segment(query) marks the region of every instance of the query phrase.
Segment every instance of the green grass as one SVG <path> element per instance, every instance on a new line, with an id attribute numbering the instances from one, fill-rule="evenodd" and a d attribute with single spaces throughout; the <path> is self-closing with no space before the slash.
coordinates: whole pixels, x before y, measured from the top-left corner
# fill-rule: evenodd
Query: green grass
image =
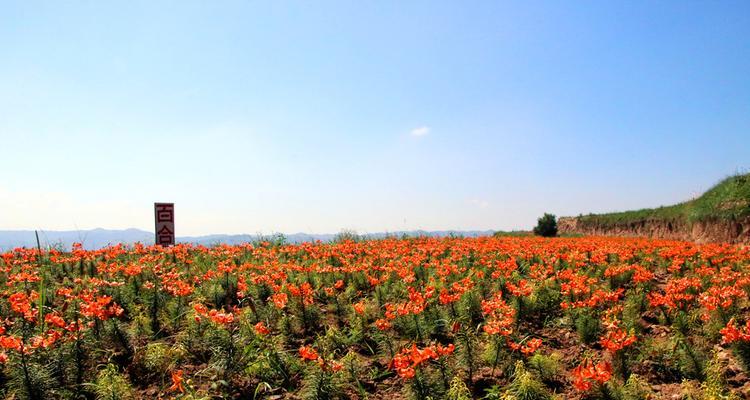
<path id="1" fill-rule="evenodd" d="M 740 174 L 726 178 L 714 186 L 698 198 L 674 205 L 655 208 L 603 214 L 591 214 L 579 217 L 579 223 L 585 225 L 618 225 L 636 223 L 647 221 L 658 221 L 691 224 L 695 222 L 710 220 L 735 220 L 750 217 L 750 174 Z"/>
<path id="2" fill-rule="evenodd" d="M 533 236 L 533 233 L 530 231 L 497 231 L 492 235 L 495 237 L 522 237 Z"/>

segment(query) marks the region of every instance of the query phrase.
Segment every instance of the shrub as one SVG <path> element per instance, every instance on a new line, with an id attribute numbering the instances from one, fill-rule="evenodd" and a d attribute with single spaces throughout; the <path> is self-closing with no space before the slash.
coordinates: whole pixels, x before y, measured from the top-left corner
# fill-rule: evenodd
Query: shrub
<path id="1" fill-rule="evenodd" d="M 556 216 L 552 214 L 545 213 L 542 217 L 538 219 L 538 224 L 533 230 L 534 234 L 539 236 L 548 237 L 552 237 L 557 236 L 558 229 L 557 228 Z"/>
<path id="2" fill-rule="evenodd" d="M 303 381 L 303 386 L 300 394 L 303 399 L 316 400 L 324 400 L 343 399 L 344 395 L 339 375 L 331 373 L 330 371 L 325 371 L 316 365 L 308 368 Z"/>
<path id="3" fill-rule="evenodd" d="M 163 342 L 154 342 L 146 345 L 144 352 L 144 365 L 149 371 L 164 374 L 172 368 L 184 358 L 184 351 L 180 345 L 172 347 Z"/>
<path id="4" fill-rule="evenodd" d="M 655 395 L 647 381 L 643 378 L 636 374 L 632 374 L 627 380 L 623 389 L 624 400 L 636 400 L 654 398 Z"/>
<path id="5" fill-rule="evenodd" d="M 100 371 L 94 384 L 94 391 L 98 400 L 129 400 L 135 398 L 134 390 L 124 375 L 119 372 L 114 364 L 108 364 L 105 368 Z"/>
<path id="6" fill-rule="evenodd" d="M 451 400 L 468 400 L 472 399 L 470 391 L 463 380 L 460 377 L 456 376 L 450 381 L 450 387 L 446 395 L 446 399 Z"/>
<path id="7" fill-rule="evenodd" d="M 48 368 L 39 364 L 28 362 L 24 365 L 20 362 L 10 368 L 10 379 L 8 386 L 12 395 L 5 398 L 17 398 L 23 400 L 40 400 L 48 398 L 51 394 L 51 390 L 55 382 Z"/>
<path id="8" fill-rule="evenodd" d="M 348 242 L 346 241 L 356 242 L 361 240 L 361 236 L 355 231 L 346 229 L 335 235 L 333 242 L 337 243 Z"/>
<path id="9" fill-rule="evenodd" d="M 469 384 L 473 384 L 474 374 L 477 368 L 477 356 L 478 358 L 477 350 L 478 342 L 476 333 L 474 330 L 462 327 L 456 335 L 457 341 L 459 344 L 458 348 L 460 363 L 467 372 L 467 376 Z"/>
<path id="10" fill-rule="evenodd" d="M 732 347 L 734 351 L 734 355 L 738 358 L 741 364 L 746 371 L 750 371 L 750 342 L 743 341 L 739 341 L 734 343 Z"/>
<path id="11" fill-rule="evenodd" d="M 507 388 L 503 399 L 512 400 L 550 400 L 553 398 L 542 383 L 538 381 L 534 375 L 525 369 L 521 361 L 517 361 L 514 374 L 513 380 Z"/>
<path id="12" fill-rule="evenodd" d="M 560 309 L 561 297 L 559 287 L 554 287 L 550 284 L 545 282 L 540 285 L 528 299 L 528 306 L 526 310 L 528 313 L 533 315 L 536 320 L 546 325 L 548 321 L 560 314 Z"/>
<path id="13" fill-rule="evenodd" d="M 601 328 L 599 319 L 586 311 L 575 319 L 576 330 L 581 341 L 586 344 L 591 344 L 597 341 L 600 335 Z"/>
<path id="14" fill-rule="evenodd" d="M 546 381 L 548 382 L 554 380 L 559 374 L 561 369 L 560 365 L 561 357 L 559 354 L 555 353 L 549 356 L 538 353 L 536 353 L 528 360 L 529 369 L 534 371 L 542 381 Z"/>
<path id="15" fill-rule="evenodd" d="M 702 351 L 701 347 L 690 341 L 682 335 L 678 333 L 673 336 L 677 357 L 678 366 L 683 376 L 689 378 L 698 379 L 704 377 L 704 371 L 706 367 L 707 359 L 707 355 Z"/>

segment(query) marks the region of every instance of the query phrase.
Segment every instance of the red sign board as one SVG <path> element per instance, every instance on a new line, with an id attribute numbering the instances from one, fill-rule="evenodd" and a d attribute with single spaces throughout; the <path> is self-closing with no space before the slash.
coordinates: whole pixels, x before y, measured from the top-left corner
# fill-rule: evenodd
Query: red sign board
<path id="1" fill-rule="evenodd" d="M 154 203 L 155 219 L 155 243 L 159 245 L 166 246 L 175 245 L 174 213 L 174 203 Z"/>

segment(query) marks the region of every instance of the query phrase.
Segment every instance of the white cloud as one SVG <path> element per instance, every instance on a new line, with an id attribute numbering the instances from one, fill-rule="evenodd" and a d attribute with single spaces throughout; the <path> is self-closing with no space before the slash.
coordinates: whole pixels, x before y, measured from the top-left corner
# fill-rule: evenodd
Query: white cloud
<path id="1" fill-rule="evenodd" d="M 426 126 L 420 126 L 422 127 L 418 127 L 411 130 L 411 134 L 412 136 L 416 136 L 418 137 L 427 135 L 430 131 L 430 128 Z"/>

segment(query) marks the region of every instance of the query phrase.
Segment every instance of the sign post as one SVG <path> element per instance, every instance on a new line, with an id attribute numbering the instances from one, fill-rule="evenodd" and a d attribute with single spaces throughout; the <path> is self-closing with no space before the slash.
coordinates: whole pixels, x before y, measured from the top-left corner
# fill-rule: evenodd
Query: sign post
<path id="1" fill-rule="evenodd" d="M 174 210 L 174 203 L 154 203 L 155 219 L 155 244 L 166 246 L 170 246 L 175 244 Z"/>

